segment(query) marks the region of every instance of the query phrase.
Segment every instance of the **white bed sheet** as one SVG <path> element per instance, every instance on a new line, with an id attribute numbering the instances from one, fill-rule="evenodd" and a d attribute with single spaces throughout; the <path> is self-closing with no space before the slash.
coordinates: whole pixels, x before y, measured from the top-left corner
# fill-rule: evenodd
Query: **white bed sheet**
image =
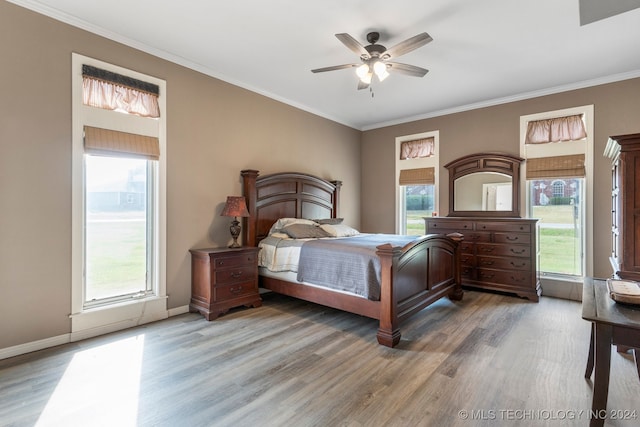
<path id="1" fill-rule="evenodd" d="M 264 267 L 259 267 L 259 275 L 278 279 L 289 282 L 296 283 L 323 289 L 327 290 L 327 287 L 306 282 L 299 282 L 297 279 L 297 273 L 292 271 L 287 271 L 277 272 L 271 271 Z M 329 289 L 333 292 L 341 293 L 361 298 L 366 299 L 366 297 L 349 292 L 341 290 L 335 289 Z"/>
<path id="2" fill-rule="evenodd" d="M 258 258 L 258 263 L 260 267 L 264 267 L 270 271 L 275 272 L 297 272 L 301 246 L 306 241 L 312 239 L 300 239 L 282 238 L 270 236 L 261 241 L 258 246 L 261 248 Z"/>

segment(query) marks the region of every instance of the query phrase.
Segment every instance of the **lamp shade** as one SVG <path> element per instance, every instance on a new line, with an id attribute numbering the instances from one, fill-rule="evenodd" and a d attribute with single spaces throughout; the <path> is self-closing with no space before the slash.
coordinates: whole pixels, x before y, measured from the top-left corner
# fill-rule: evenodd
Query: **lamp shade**
<path id="1" fill-rule="evenodd" d="M 249 217 L 250 215 L 247 208 L 245 198 L 241 196 L 228 196 L 224 207 L 221 213 L 221 216 L 238 217 Z"/>

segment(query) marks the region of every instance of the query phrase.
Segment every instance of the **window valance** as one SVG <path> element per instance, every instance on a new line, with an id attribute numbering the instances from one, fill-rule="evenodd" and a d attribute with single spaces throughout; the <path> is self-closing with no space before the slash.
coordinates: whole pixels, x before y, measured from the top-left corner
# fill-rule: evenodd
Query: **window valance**
<path id="1" fill-rule="evenodd" d="M 158 103 L 159 89 L 157 85 L 87 65 L 83 65 L 83 104 L 90 106 L 111 110 L 117 110 L 136 115 L 155 118 L 160 117 L 159 105 Z"/>
<path id="2" fill-rule="evenodd" d="M 587 137 L 585 126 L 581 115 L 582 114 L 528 122 L 525 144 L 539 144 L 564 141 L 574 141 L 583 139 Z"/>
<path id="3" fill-rule="evenodd" d="M 538 120 L 531 121 L 527 125 L 527 136 L 524 144 L 546 144 L 551 142 L 570 141 L 576 141 L 587 137 L 587 132 L 584 126 L 584 122 L 582 119 L 582 113 L 574 116 L 558 117 L 552 119 Z"/>
<path id="4" fill-rule="evenodd" d="M 428 157 L 435 155 L 435 141 L 433 137 L 428 137 L 430 138 L 426 138 L 402 142 L 400 146 L 400 160 L 404 160 L 408 159 Z"/>

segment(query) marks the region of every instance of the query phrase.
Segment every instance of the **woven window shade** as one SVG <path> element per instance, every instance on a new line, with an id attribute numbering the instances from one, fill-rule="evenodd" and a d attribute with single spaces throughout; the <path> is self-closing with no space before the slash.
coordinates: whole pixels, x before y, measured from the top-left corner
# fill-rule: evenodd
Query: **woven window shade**
<path id="1" fill-rule="evenodd" d="M 431 167 L 429 168 L 405 169 L 400 171 L 399 185 L 431 185 L 435 184 L 435 168 Z"/>
<path id="2" fill-rule="evenodd" d="M 526 168 L 526 179 L 560 178 L 583 177 L 586 175 L 585 170 L 585 158 L 584 154 L 579 154 L 575 155 L 569 155 L 552 157 L 536 158 L 527 159 Z"/>
<path id="3" fill-rule="evenodd" d="M 159 139 L 155 137 L 146 136 L 99 128 L 84 126 L 84 134 L 85 132 L 84 140 L 85 152 L 92 154 L 115 155 L 123 155 L 135 157 L 144 158 L 151 160 L 158 160 L 160 156 Z"/>
<path id="4" fill-rule="evenodd" d="M 433 137 L 428 138 L 420 139 L 402 142 L 400 148 L 400 160 L 404 160 L 408 159 L 429 157 L 434 155 L 435 151 L 435 141 Z"/>

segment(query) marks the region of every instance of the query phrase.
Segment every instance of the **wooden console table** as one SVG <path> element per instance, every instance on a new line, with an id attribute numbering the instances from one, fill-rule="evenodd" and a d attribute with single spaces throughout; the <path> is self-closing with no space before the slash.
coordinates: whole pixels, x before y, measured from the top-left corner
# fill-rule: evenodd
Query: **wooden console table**
<path id="1" fill-rule="evenodd" d="M 592 322 L 591 339 L 585 378 L 590 378 L 595 365 L 594 390 L 592 404 L 592 413 L 590 426 L 603 426 L 605 421 L 610 373 L 611 351 L 611 346 L 615 345 L 628 348 L 633 348 L 636 360 L 636 365 L 640 374 L 640 353 L 640 307 L 618 304 L 609 297 L 606 281 L 589 278 L 585 278 L 582 299 L 582 318 Z"/>

